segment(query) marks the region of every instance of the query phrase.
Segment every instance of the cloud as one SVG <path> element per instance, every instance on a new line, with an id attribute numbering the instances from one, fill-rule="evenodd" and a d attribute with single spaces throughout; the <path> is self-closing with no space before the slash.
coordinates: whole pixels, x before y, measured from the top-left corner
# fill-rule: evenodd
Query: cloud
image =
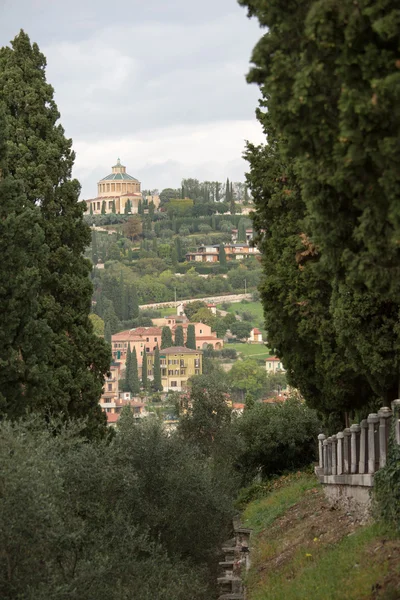
<path id="1" fill-rule="evenodd" d="M 61 113 L 61 120 L 67 135 L 73 138 L 77 156 L 75 174 L 82 180 L 84 197 L 94 196 L 97 180 L 108 173 L 117 156 L 121 156 L 131 174 L 141 179 L 145 188 L 177 186 L 185 175 L 204 179 L 223 180 L 228 176 L 236 180 L 242 179 L 246 167 L 241 157 L 246 137 L 256 142 L 263 139 L 254 115 L 259 93 L 256 87 L 247 85 L 245 78 L 252 49 L 260 36 L 260 31 L 256 22 L 247 20 L 245 11 L 232 0 L 204 0 L 200 3 L 183 0 L 120 0 L 115 7 L 105 0 L 69 0 L 68 4 L 56 0 L 0 0 L 6 3 L 7 20 L 0 22 L 0 44 L 5 44 L 23 26 L 48 58 L 47 77 L 55 89 L 55 98 Z"/>

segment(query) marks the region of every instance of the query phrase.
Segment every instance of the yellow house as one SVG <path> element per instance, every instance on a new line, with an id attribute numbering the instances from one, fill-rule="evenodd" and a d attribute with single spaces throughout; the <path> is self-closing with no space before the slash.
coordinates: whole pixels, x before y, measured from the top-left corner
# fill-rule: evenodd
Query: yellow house
<path id="1" fill-rule="evenodd" d="M 160 350 L 160 359 L 161 379 L 164 392 L 170 390 L 177 391 L 181 391 L 186 388 L 187 381 L 191 376 L 202 374 L 202 351 L 190 349 L 185 347 L 172 347 Z M 150 352 L 148 356 L 148 373 L 149 377 L 153 377 L 154 373 L 154 352 Z"/>

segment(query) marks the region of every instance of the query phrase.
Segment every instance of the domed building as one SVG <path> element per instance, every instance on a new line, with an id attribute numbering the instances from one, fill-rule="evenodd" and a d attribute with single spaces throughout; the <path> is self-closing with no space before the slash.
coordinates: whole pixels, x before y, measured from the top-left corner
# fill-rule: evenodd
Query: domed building
<path id="1" fill-rule="evenodd" d="M 109 213 L 124 214 L 125 212 L 132 213 L 137 213 L 139 200 L 142 200 L 141 183 L 135 178 L 126 172 L 126 167 L 122 165 L 118 157 L 117 163 L 112 168 L 112 173 L 101 179 L 98 183 L 98 194 L 96 198 L 86 200 L 87 208 L 87 213 L 94 214 Z"/>

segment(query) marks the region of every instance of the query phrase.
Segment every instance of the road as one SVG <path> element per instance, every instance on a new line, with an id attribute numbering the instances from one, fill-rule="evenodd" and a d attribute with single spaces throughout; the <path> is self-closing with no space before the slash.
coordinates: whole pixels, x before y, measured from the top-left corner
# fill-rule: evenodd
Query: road
<path id="1" fill-rule="evenodd" d="M 215 296 L 200 298 L 182 299 L 178 301 L 174 301 L 148 304 L 140 305 L 140 309 L 160 309 L 169 307 L 174 308 L 181 304 L 186 304 L 197 301 L 201 301 L 206 303 L 215 304 L 219 304 L 225 302 L 239 302 L 244 299 L 250 301 L 252 298 L 252 293 L 238 294 Z"/>

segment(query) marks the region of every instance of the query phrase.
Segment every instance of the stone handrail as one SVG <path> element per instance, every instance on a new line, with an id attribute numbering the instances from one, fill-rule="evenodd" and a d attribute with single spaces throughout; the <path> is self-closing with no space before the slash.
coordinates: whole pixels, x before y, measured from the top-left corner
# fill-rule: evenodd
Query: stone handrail
<path id="1" fill-rule="evenodd" d="M 319 457 L 319 465 L 315 470 L 321 482 L 325 484 L 342 484 L 371 487 L 373 483 L 373 476 L 378 470 L 386 465 L 389 438 L 393 418 L 394 426 L 395 441 L 400 445 L 400 399 L 392 401 L 392 411 L 387 407 L 383 407 L 376 413 L 371 414 L 359 424 L 354 424 L 335 435 L 327 437 L 323 434 L 318 435 Z"/>

